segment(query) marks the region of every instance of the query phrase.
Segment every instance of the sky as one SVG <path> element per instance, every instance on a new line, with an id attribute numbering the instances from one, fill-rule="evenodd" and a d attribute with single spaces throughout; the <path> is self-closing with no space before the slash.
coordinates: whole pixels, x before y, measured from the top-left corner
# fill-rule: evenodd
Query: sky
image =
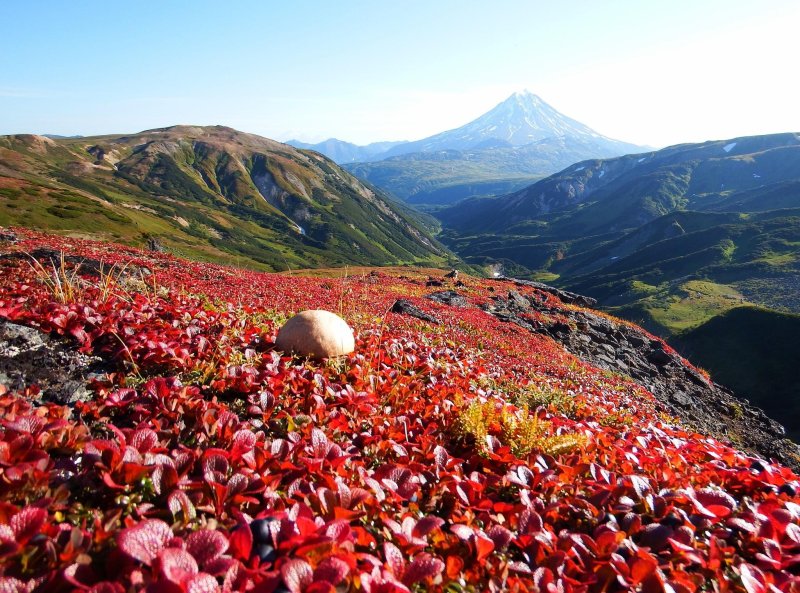
<path id="1" fill-rule="evenodd" d="M 0 134 L 22 133 L 79 134 L 127 133 L 178 124 L 223 125 L 281 140 L 293 138 L 313 142 L 335 137 L 360 144 L 384 140 L 413 140 L 462 125 L 486 112 L 516 90 L 528 89 L 565 114 L 610 137 L 654 147 L 755 134 L 800 131 L 800 42 L 800 2 L 793 0 L 550 1 L 526 0 L 397 0 L 187 1 L 85 2 L 81 0 L 1 0 L 0 11 Z"/>

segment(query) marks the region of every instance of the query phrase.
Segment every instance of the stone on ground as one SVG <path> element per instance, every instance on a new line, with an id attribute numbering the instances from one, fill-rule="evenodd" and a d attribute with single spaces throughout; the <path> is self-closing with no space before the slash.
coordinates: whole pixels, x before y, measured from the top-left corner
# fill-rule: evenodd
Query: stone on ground
<path id="1" fill-rule="evenodd" d="M 285 352 L 319 359 L 342 356 L 352 352 L 355 347 L 353 331 L 342 318 L 331 312 L 323 310 L 306 310 L 289 319 L 279 331 L 276 340 L 276 347 Z"/>

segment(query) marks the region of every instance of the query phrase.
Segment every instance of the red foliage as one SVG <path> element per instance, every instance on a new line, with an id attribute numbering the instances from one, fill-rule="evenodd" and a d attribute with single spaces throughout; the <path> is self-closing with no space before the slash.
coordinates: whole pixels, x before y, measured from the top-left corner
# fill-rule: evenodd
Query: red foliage
<path id="1" fill-rule="evenodd" d="M 182 261 L 170 256 L 18 230 L 21 251 L 44 247 L 153 272 L 146 282 L 128 282 L 122 275 L 111 292 L 84 275 L 76 303 L 59 303 L 22 258 L 0 260 L 0 317 L 70 338 L 81 351 L 101 357 L 116 370 L 91 382 L 94 398 L 71 408 L 45 402 L 34 384 L 18 394 L 0 388 L 0 591 L 178 592 L 239 591 L 308 593 L 339 591 L 627 591 L 692 593 L 702 591 L 800 591 L 800 501 L 796 498 L 797 475 L 668 422 L 649 393 L 618 377 L 610 377 L 569 355 L 553 342 L 497 320 L 476 307 L 457 309 L 424 300 L 424 276 L 394 277 L 384 272 L 333 280 L 262 274 Z M 556 456 L 538 450 L 520 458 L 494 439 L 488 451 L 465 438 L 456 428 L 459 409 L 476 398 L 513 405 L 513 390 L 532 385 L 567 393 L 574 404 L 567 413 L 549 405 L 535 412 L 556 431 L 586 435 L 586 447 Z M 357 351 L 340 362 L 315 363 L 286 356 L 272 348 L 281 317 L 307 307 L 341 311 L 357 330 Z M 440 327 L 387 312 L 399 296 L 442 319 Z M 474 305 L 511 286 L 468 279 L 463 291 Z M 552 295 L 538 294 L 554 307 L 562 306 Z M 609 422 L 624 410 L 626 422 Z"/>

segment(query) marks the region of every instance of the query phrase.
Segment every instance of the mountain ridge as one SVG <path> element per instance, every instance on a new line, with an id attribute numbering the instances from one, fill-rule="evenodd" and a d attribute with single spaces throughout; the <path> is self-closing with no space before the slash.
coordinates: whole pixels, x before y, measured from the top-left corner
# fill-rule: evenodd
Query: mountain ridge
<path id="1" fill-rule="evenodd" d="M 255 266 L 273 270 L 300 267 L 444 260 L 446 253 L 421 226 L 423 218 L 362 183 L 320 154 L 300 151 L 277 141 L 223 126 L 178 125 L 135 133 L 55 140 L 35 135 L 0 136 L 0 219 L 3 224 L 37 225 L 58 230 L 106 234 L 142 245 L 154 237 L 169 247 L 218 260 L 228 257 L 245 258 Z"/>

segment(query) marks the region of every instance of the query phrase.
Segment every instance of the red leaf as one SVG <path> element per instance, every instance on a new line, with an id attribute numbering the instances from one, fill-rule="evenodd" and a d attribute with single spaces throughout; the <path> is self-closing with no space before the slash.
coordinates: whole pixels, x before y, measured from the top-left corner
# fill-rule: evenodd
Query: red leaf
<path id="1" fill-rule="evenodd" d="M 641 583 L 648 577 L 654 573 L 658 567 L 658 561 L 652 556 L 641 550 L 638 555 L 634 560 L 631 567 L 631 574 L 632 584 L 636 585 Z"/>
<path id="2" fill-rule="evenodd" d="M 412 530 L 412 535 L 415 537 L 423 537 L 433 530 L 440 527 L 444 524 L 444 520 L 435 516 L 425 516 L 418 521 Z"/>
<path id="3" fill-rule="evenodd" d="M 346 562 L 336 557 L 328 557 L 319 564 L 314 572 L 314 581 L 325 581 L 335 586 L 345 579 L 349 572 L 350 568 Z"/>
<path id="4" fill-rule="evenodd" d="M 494 551 L 495 545 L 493 541 L 484 535 L 476 532 L 475 537 L 475 543 L 478 563 L 481 561 Z"/>
<path id="5" fill-rule="evenodd" d="M 186 550 L 197 560 L 198 564 L 202 566 L 208 562 L 215 559 L 224 553 L 228 549 L 229 543 L 226 537 L 218 531 L 205 529 L 191 533 L 186 539 Z"/>
<path id="6" fill-rule="evenodd" d="M 168 525 L 160 520 L 155 519 L 145 521 L 120 532 L 117 539 L 119 548 L 123 553 L 149 566 L 158 555 L 164 547 L 167 541 L 172 537 L 172 533 Z"/>
<path id="7" fill-rule="evenodd" d="M 306 588 L 305 593 L 336 593 L 336 590 L 333 585 L 332 585 L 326 581 L 314 581 L 310 586 Z"/>
<path id="8" fill-rule="evenodd" d="M 446 573 L 448 577 L 452 580 L 459 578 L 464 567 L 464 563 L 463 559 L 456 555 L 452 555 L 447 557 L 446 562 Z"/>
<path id="9" fill-rule="evenodd" d="M 240 525 L 231 535 L 229 539 L 230 552 L 233 557 L 246 562 L 250 557 L 252 552 L 253 538 L 251 529 L 246 525 Z"/>
<path id="10" fill-rule="evenodd" d="M 27 507 L 12 517 L 10 525 L 18 544 L 23 545 L 40 532 L 46 521 L 48 516 L 47 511 L 41 508 Z"/>
<path id="11" fill-rule="evenodd" d="M 439 574 L 444 570 L 445 566 L 444 562 L 425 553 L 421 553 L 414 558 L 408 566 L 402 579 L 405 585 L 410 585 L 430 577 L 433 577 Z"/>
<path id="12" fill-rule="evenodd" d="M 310 585 L 313 581 L 313 569 L 306 561 L 299 559 L 289 559 L 281 568 L 281 575 L 285 584 L 291 593 L 303 593 L 304 589 Z"/>

